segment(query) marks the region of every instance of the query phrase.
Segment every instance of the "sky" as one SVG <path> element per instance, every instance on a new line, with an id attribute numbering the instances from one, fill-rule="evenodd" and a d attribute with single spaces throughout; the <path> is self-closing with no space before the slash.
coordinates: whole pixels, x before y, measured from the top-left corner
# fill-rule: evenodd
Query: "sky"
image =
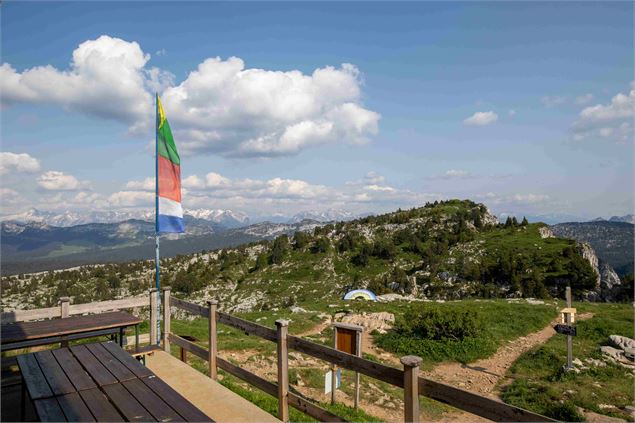
<path id="1" fill-rule="evenodd" d="M 634 163 L 633 132 L 635 101 L 633 2 L 443 2 L 257 3 L 169 2 L 5 2 L 0 5 L 1 21 L 0 98 L 1 106 L 0 187 L 2 215 L 18 213 L 31 208 L 54 211 L 152 210 L 154 203 L 154 92 L 160 95 L 181 156 L 184 209 L 232 209 L 254 217 L 336 209 L 357 213 L 379 213 L 449 198 L 465 198 L 486 204 L 495 214 L 587 219 L 634 213 Z"/>

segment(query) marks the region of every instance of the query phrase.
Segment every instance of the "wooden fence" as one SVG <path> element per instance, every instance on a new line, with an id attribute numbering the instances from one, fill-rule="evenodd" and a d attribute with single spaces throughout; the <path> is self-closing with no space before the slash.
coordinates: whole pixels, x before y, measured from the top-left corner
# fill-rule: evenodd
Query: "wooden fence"
<path id="1" fill-rule="evenodd" d="M 419 394 L 445 403 L 457 408 L 493 421 L 544 422 L 553 420 L 544 416 L 485 397 L 419 376 L 419 366 L 422 360 L 415 356 L 401 357 L 402 369 L 394 368 L 353 355 L 288 334 L 288 320 L 276 320 L 276 329 L 267 327 L 218 311 L 218 302 L 209 300 L 206 307 L 198 305 L 170 296 L 170 289 L 163 289 L 164 319 L 163 349 L 169 353 L 171 342 L 208 362 L 210 378 L 217 379 L 217 367 L 278 398 L 278 417 L 286 423 L 289 418 L 289 405 L 321 421 L 340 422 L 345 420 L 293 392 L 289 392 L 288 371 L 288 350 L 290 349 L 328 362 L 404 389 L 404 421 L 409 422 L 419 422 Z M 218 356 L 217 323 L 236 328 L 248 334 L 255 335 L 277 344 L 277 384 L 266 380 Z M 204 348 L 177 335 L 170 332 L 170 305 L 196 315 L 209 318 L 209 349 Z M 156 298 L 152 304 L 150 328 L 156 328 Z"/>
<path id="2" fill-rule="evenodd" d="M 69 297 L 61 297 L 59 300 L 59 306 L 29 310 L 19 310 L 4 312 L 0 315 L 2 324 L 18 322 L 56 318 L 65 318 L 74 315 L 90 313 L 97 313 L 106 311 L 126 309 L 141 307 L 149 307 L 152 296 L 151 292 L 150 297 L 146 296 L 142 296 L 125 299 L 71 305 Z"/>

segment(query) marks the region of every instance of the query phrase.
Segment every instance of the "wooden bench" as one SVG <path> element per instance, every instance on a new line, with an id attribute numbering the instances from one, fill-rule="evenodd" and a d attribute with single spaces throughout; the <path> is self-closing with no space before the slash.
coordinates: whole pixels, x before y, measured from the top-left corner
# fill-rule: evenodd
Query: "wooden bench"
<path id="1" fill-rule="evenodd" d="M 129 354 L 135 358 L 140 361 L 145 365 L 146 356 L 153 355 L 155 351 L 159 351 L 163 350 L 157 345 L 147 345 L 147 346 L 131 348 L 126 350 Z"/>

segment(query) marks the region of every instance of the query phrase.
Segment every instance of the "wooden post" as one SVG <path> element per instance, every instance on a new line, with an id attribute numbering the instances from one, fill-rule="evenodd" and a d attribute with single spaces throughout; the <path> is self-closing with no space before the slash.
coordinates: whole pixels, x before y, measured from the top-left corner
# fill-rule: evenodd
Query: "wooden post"
<path id="1" fill-rule="evenodd" d="M 217 313 L 218 300 L 207 300 L 209 315 L 209 321 L 208 325 L 209 333 L 209 343 L 208 348 L 209 354 L 208 359 L 209 371 L 209 375 L 213 380 L 217 379 L 217 323 Z"/>
<path id="2" fill-rule="evenodd" d="M 335 404 L 336 400 L 337 377 L 337 368 L 335 364 L 332 364 L 331 369 L 331 405 Z M 337 350 L 337 327 L 333 325 L 333 348 Z"/>
<path id="3" fill-rule="evenodd" d="M 157 289 L 153 288 L 149 290 L 150 308 L 150 320 L 149 324 L 150 328 L 150 345 L 158 345 L 157 327 L 157 308 L 158 310 L 157 301 Z"/>
<path id="4" fill-rule="evenodd" d="M 185 350 L 182 346 L 180 349 L 180 357 L 181 361 L 187 363 L 187 350 Z"/>
<path id="5" fill-rule="evenodd" d="M 422 361 L 421 357 L 415 356 L 403 356 L 400 360 L 404 367 L 404 421 L 407 423 L 419 423 L 419 409 L 418 386 L 418 379 L 419 367 Z"/>
<path id="6" fill-rule="evenodd" d="M 60 314 L 62 319 L 64 318 L 68 318 L 69 316 L 69 310 L 70 298 L 67 296 L 63 297 L 60 297 Z M 61 347 L 68 347 L 69 345 L 68 341 L 64 340 L 62 341 L 61 342 Z"/>
<path id="7" fill-rule="evenodd" d="M 170 327 L 170 319 L 171 315 L 170 304 L 170 287 L 164 287 L 163 290 L 163 348 L 165 352 L 170 353 L 170 347 L 169 336 L 171 328 Z"/>
<path id="8" fill-rule="evenodd" d="M 288 380 L 288 350 L 287 343 L 288 327 L 289 321 L 280 319 L 275 322 L 277 329 L 277 355 L 278 361 L 277 365 L 278 369 L 278 418 L 283 422 L 289 422 L 288 396 L 289 391 Z"/>
<path id="9" fill-rule="evenodd" d="M 571 335 L 567 335 L 567 362 L 566 369 L 573 369 L 572 360 L 572 339 L 573 339 Z M 566 296 L 567 308 L 572 308 L 572 300 L 571 287 L 567 285 L 566 290 Z M 571 313 L 565 313 L 565 324 L 569 326 L 572 324 Z"/>
<path id="10" fill-rule="evenodd" d="M 359 404 L 360 392 L 360 373 L 356 371 L 355 375 L 356 379 L 355 380 L 355 387 L 354 408 L 358 409 Z M 362 357 L 362 341 L 363 327 L 361 331 L 356 331 L 356 351 L 358 357 Z"/>

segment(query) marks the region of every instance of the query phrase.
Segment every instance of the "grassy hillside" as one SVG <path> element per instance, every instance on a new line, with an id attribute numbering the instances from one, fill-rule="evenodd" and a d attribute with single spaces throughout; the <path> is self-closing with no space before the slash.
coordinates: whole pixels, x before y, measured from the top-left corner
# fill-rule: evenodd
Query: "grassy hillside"
<path id="1" fill-rule="evenodd" d="M 540 297 L 562 296 L 565 286 L 571 285 L 576 296 L 595 287 L 595 275 L 587 261 L 583 259 L 577 241 L 541 237 L 542 224 L 530 224 L 511 221 L 504 225 L 498 223 L 485 207 L 467 200 L 451 200 L 405 211 L 315 227 L 312 232 L 297 232 L 292 236 L 282 235 L 271 241 L 264 241 L 226 249 L 164 259 L 161 264 L 163 285 L 171 285 L 176 294 L 199 300 L 215 296 L 230 310 L 259 310 L 334 301 L 351 288 L 369 288 L 378 294 L 395 293 L 421 298 L 444 299 L 511 297 Z M 85 301 L 138 294 L 154 284 L 153 262 L 146 261 L 99 266 L 87 266 L 74 270 L 2 279 L 3 287 L 11 296 L 8 302 L 48 306 L 63 294 L 78 297 Z"/>
<path id="2" fill-rule="evenodd" d="M 624 410 L 624 406 L 632 406 L 635 399 L 633 392 L 633 372 L 618 365 L 601 361 L 602 357 L 599 347 L 608 344 L 609 336 L 615 334 L 629 337 L 633 337 L 633 310 L 630 304 L 599 305 L 587 304 L 577 309 L 581 311 L 594 313 L 594 318 L 577 323 L 578 336 L 574 337 L 573 348 L 573 355 L 582 361 L 584 366 L 579 373 L 562 371 L 562 366 L 566 360 L 566 341 L 564 336 L 554 336 L 545 344 L 523 355 L 509 371 L 508 376 L 514 380 L 503 392 L 503 399 L 507 402 L 564 421 L 584 421 L 584 416 L 578 411 L 578 407 L 605 415 L 633 420 L 633 415 Z"/>

